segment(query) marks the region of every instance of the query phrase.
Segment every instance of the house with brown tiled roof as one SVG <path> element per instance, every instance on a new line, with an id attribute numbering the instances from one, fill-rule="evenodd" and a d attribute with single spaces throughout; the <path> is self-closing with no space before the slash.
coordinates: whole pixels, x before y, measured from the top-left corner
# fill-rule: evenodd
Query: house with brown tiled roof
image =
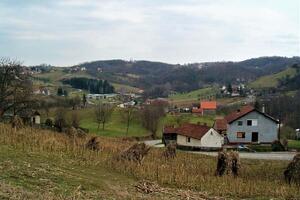
<path id="1" fill-rule="evenodd" d="M 170 126 L 164 127 L 163 132 L 163 141 L 166 145 L 167 144 L 171 142 L 175 142 L 179 148 L 200 149 L 217 149 L 221 148 L 224 142 L 224 138 L 217 131 L 210 127 L 206 125 L 194 124 L 186 123 L 176 128 L 174 126 Z"/>
<path id="2" fill-rule="evenodd" d="M 210 114 L 215 114 L 216 112 L 217 106 L 217 102 L 215 101 L 201 101 L 199 107 L 200 108 L 194 108 L 192 109 L 192 113 L 201 114 L 201 115 Z"/>
<path id="3" fill-rule="evenodd" d="M 251 106 L 247 105 L 231 113 L 221 120 L 219 119 L 215 121 L 214 128 L 219 131 L 219 133 L 226 131 L 226 137 L 225 142 L 232 144 L 238 144 L 259 143 L 264 143 L 266 144 L 271 143 L 275 140 L 278 140 L 278 135 L 279 121 L 264 112 L 257 109 Z M 224 125 L 226 122 L 226 130 L 224 130 L 225 126 Z"/>

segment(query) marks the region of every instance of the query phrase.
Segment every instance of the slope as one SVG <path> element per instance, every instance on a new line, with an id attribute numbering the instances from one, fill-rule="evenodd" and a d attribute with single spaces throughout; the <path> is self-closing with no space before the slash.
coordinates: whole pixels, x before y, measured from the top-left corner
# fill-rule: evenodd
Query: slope
<path id="1" fill-rule="evenodd" d="M 278 73 L 273 74 L 261 77 L 254 81 L 249 84 L 249 87 L 256 89 L 273 88 L 277 87 L 279 85 L 280 81 L 287 77 L 293 78 L 297 73 L 297 70 L 294 68 L 290 67 Z"/>

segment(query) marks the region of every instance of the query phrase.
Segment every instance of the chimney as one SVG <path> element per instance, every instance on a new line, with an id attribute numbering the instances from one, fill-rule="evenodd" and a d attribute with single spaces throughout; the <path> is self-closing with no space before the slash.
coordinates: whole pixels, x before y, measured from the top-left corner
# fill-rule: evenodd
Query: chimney
<path id="1" fill-rule="evenodd" d="M 240 111 L 240 109 L 237 109 L 238 114 Z"/>
<path id="2" fill-rule="evenodd" d="M 262 113 L 265 113 L 265 105 L 263 103 L 262 108 Z"/>

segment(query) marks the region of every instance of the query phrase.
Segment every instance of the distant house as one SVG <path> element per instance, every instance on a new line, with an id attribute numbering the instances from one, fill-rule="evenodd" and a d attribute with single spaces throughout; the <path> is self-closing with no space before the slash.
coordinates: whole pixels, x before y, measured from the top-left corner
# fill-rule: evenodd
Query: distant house
<path id="1" fill-rule="evenodd" d="M 162 106 L 164 108 L 164 112 L 167 113 L 169 110 L 169 101 L 167 99 L 163 98 L 157 98 L 155 99 L 147 99 L 145 102 L 146 105 L 151 105 Z"/>
<path id="2" fill-rule="evenodd" d="M 98 100 L 103 99 L 112 99 L 117 97 L 119 95 L 117 94 L 111 93 L 113 94 L 88 94 L 87 97 L 89 99 L 94 99 Z"/>
<path id="3" fill-rule="evenodd" d="M 37 111 L 36 111 L 33 113 L 32 114 L 30 118 L 30 120 L 32 124 L 37 124 L 38 126 L 41 122 L 40 117 L 40 113 Z"/>
<path id="4" fill-rule="evenodd" d="M 163 134 L 163 141 L 166 145 L 167 144 L 171 142 L 175 142 L 177 144 L 178 148 L 193 149 L 220 149 L 224 143 L 224 139 L 217 131 L 210 127 L 206 125 L 194 124 L 186 123 L 177 128 L 173 127 L 164 127 Z"/>
<path id="5" fill-rule="evenodd" d="M 224 125 L 223 123 L 226 123 L 226 142 L 233 144 L 261 143 L 271 143 L 275 140 L 278 140 L 278 128 L 279 124 L 278 120 L 277 120 L 263 112 L 258 110 L 251 106 L 245 106 L 240 109 L 226 116 L 223 120 L 216 120 L 215 124 L 215 128 L 220 131 L 223 131 Z"/>
<path id="6" fill-rule="evenodd" d="M 199 108 L 194 108 L 192 109 L 192 113 L 200 114 L 202 115 L 211 114 L 215 114 L 216 112 L 217 106 L 217 102 L 215 101 L 201 101 L 200 104 Z"/>
<path id="7" fill-rule="evenodd" d="M 40 88 L 36 90 L 32 93 L 36 94 L 40 94 L 48 96 L 51 94 L 49 89 L 45 88 Z"/>

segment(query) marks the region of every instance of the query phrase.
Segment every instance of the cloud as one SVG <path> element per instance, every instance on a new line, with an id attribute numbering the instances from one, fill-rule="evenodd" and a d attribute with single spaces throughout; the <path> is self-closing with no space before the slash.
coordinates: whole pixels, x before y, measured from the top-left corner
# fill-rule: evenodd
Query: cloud
<path id="1" fill-rule="evenodd" d="M 19 56 L 28 63 L 38 63 L 42 61 L 62 65 L 97 59 L 125 58 L 157 60 L 176 63 L 223 60 L 238 60 L 257 56 L 274 55 L 283 55 L 288 56 L 299 55 L 300 34 L 299 29 L 299 2 L 291 0 L 283 2 L 276 0 L 217 0 L 213 1 L 203 0 L 169 0 L 163 1 L 155 0 L 151 1 L 141 0 L 75 0 L 41 1 L 29 0 L 25 2 L 14 0 L 13 2 L 4 0 L 4 3 L 0 1 L 0 43 L 6 44 L 0 48 L 0 55 L 5 54 L 14 57 Z M 35 55 L 42 45 L 47 50 Z M 24 48 L 28 48 L 25 57 Z"/>

